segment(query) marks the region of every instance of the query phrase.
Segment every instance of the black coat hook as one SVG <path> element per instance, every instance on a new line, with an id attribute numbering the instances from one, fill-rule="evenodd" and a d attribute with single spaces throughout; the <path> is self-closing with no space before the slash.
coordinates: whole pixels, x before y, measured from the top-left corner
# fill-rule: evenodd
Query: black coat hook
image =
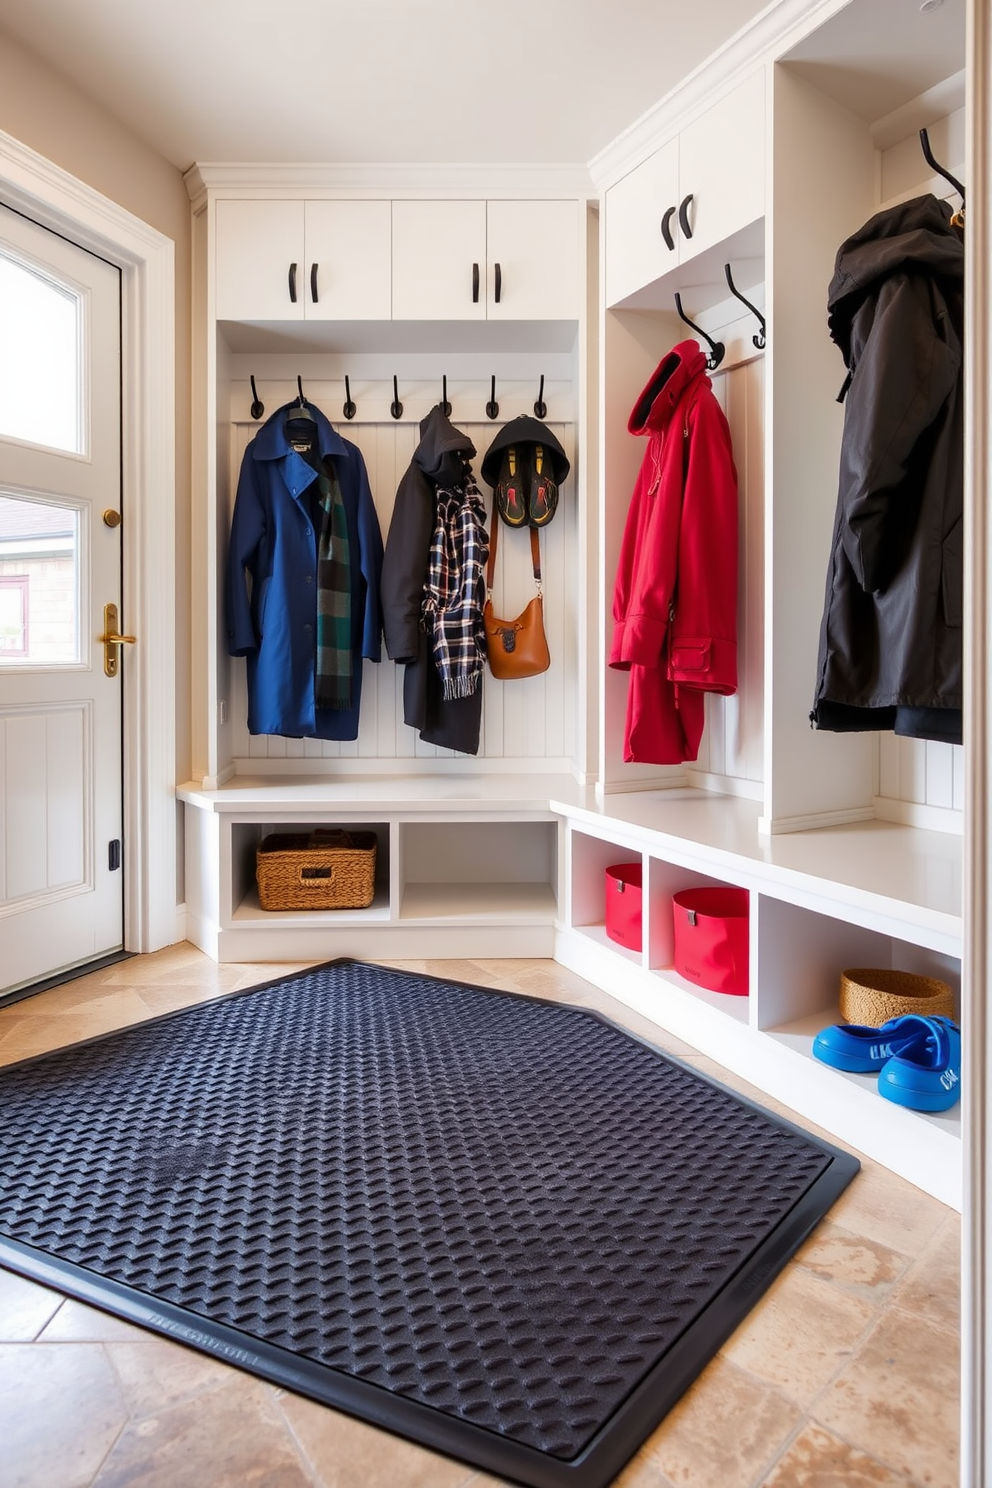
<path id="1" fill-rule="evenodd" d="M 343 415 L 346 420 L 351 420 L 355 417 L 357 410 L 356 406 L 351 397 L 350 390 L 350 381 L 348 375 L 345 375 L 345 382 L 346 400 L 343 406 Z"/>
<path id="2" fill-rule="evenodd" d="M 491 382 L 491 399 L 486 405 L 486 413 L 489 419 L 494 420 L 499 417 L 499 405 L 496 400 L 496 377 L 494 373 Z"/>
<path id="3" fill-rule="evenodd" d="M 259 398 L 257 392 L 254 375 L 250 375 L 251 390 L 253 399 L 250 410 L 251 417 L 256 420 L 261 419 L 264 414 L 264 405 Z"/>
<path id="4" fill-rule="evenodd" d="M 442 398 L 440 406 L 441 410 L 445 417 L 450 417 L 452 410 L 452 406 L 447 397 L 447 379 L 445 374 L 442 380 Z"/>
<path id="5" fill-rule="evenodd" d="M 715 370 L 723 360 L 726 349 L 724 343 L 715 341 L 689 318 L 683 311 L 680 292 L 675 292 L 674 296 L 677 312 L 682 321 L 691 327 L 710 347 L 710 354 L 705 361 L 709 371 Z"/>
<path id="6" fill-rule="evenodd" d="M 390 413 L 394 420 L 399 420 L 403 414 L 403 404 L 399 401 L 398 392 L 397 378 L 395 374 L 393 378 L 394 398 L 390 408 Z"/>
<path id="7" fill-rule="evenodd" d="M 725 263 L 725 274 L 727 283 L 732 295 L 742 302 L 752 313 L 760 323 L 760 331 L 752 337 L 752 342 L 756 349 L 764 349 L 766 345 L 766 319 L 751 302 L 736 288 L 732 277 L 731 264 Z"/>
<path id="8" fill-rule="evenodd" d="M 534 405 L 534 414 L 539 419 L 544 419 L 547 415 L 547 406 L 544 400 L 544 388 L 545 378 L 543 373 L 540 378 L 540 384 L 538 398 Z"/>
<path id="9" fill-rule="evenodd" d="M 303 390 L 301 377 L 299 374 L 297 379 L 298 385 L 298 394 L 299 404 L 302 408 L 306 406 L 306 399 Z"/>
<path id="10" fill-rule="evenodd" d="M 947 170 L 936 161 L 930 145 L 928 130 L 922 127 L 919 133 L 923 154 L 926 161 L 936 173 L 948 181 L 961 197 L 963 209 L 965 205 L 965 186 Z"/>

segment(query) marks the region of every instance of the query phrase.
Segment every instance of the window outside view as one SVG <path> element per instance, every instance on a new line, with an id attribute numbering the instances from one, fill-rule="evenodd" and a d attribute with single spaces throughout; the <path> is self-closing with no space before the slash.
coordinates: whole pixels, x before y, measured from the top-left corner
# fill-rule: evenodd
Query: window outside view
<path id="1" fill-rule="evenodd" d="M 0 437 L 72 454 L 84 453 L 81 395 L 81 298 L 75 291 L 0 250 Z M 0 492 L 0 668 L 66 665 L 79 662 L 79 512 L 73 507 L 12 492 Z"/>
<path id="2" fill-rule="evenodd" d="M 78 591 L 79 513 L 75 508 L 0 494 L 0 667 L 62 665 L 79 662 L 79 596 Z"/>
<path id="3" fill-rule="evenodd" d="M 11 438 L 70 453 L 83 453 L 83 422 L 81 404 L 81 296 L 0 251 L 0 397 L 0 437 Z"/>

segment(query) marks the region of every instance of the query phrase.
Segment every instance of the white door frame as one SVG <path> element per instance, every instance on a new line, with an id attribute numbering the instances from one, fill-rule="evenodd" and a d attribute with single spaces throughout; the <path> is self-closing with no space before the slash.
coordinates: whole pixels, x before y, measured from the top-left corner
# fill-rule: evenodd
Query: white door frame
<path id="1" fill-rule="evenodd" d="M 124 657 L 124 834 L 125 948 L 137 952 L 153 951 L 182 938 L 176 905 L 175 692 L 175 301 L 173 240 L 0 130 L 0 201 L 120 267 L 122 310 L 122 381 L 123 625 L 140 640 Z"/>

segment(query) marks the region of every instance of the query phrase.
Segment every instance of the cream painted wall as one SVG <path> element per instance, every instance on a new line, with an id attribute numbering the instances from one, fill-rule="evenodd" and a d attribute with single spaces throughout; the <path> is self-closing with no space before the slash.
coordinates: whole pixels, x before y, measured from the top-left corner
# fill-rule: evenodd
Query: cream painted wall
<path id="1" fill-rule="evenodd" d="M 176 287 L 176 564 L 177 586 L 176 606 L 177 772 L 179 782 L 190 774 L 190 546 L 191 270 L 189 198 L 180 172 L 102 106 L 0 29 L 0 129 L 129 210 L 175 241 Z"/>

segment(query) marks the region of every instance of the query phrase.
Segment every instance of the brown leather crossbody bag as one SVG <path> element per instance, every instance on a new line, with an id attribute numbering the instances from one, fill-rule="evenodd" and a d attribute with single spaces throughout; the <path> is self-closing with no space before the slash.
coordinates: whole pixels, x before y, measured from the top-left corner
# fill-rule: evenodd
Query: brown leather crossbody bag
<path id="1" fill-rule="evenodd" d="M 543 596 L 540 555 L 539 534 L 536 528 L 530 527 L 532 564 L 537 593 L 517 618 L 510 620 L 499 619 L 493 613 L 492 594 L 500 520 L 494 504 L 490 525 L 489 555 L 487 573 L 487 596 L 484 608 L 484 618 L 488 659 L 493 676 L 501 680 L 535 676 L 550 668 L 550 656 L 543 622 Z"/>

